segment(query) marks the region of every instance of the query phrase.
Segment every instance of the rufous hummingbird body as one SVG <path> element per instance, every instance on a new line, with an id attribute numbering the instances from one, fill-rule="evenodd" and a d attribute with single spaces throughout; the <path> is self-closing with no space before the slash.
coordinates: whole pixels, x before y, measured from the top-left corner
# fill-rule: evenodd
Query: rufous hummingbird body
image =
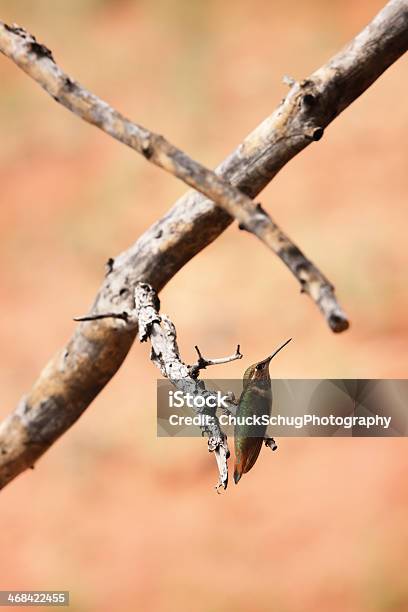
<path id="1" fill-rule="evenodd" d="M 234 431 L 235 461 L 234 480 L 236 485 L 244 473 L 248 472 L 254 465 L 259 455 L 268 425 L 252 423 L 257 420 L 264 416 L 271 417 L 272 398 L 271 381 L 269 371 L 269 364 L 273 357 L 291 341 L 289 339 L 265 359 L 250 366 L 245 372 L 243 382 L 243 390 L 241 394 L 236 415 L 237 419 Z"/>

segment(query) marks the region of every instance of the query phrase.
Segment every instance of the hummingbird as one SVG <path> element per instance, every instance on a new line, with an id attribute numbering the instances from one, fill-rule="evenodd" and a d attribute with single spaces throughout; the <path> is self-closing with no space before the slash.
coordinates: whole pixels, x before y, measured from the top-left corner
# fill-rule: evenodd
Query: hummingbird
<path id="1" fill-rule="evenodd" d="M 274 356 L 284 348 L 292 340 L 289 339 L 265 359 L 250 366 L 245 372 L 243 382 L 243 390 L 240 397 L 236 415 L 237 419 L 234 431 L 235 463 L 234 480 L 237 485 L 243 473 L 247 473 L 254 465 L 260 452 L 267 428 L 265 424 L 242 424 L 242 418 L 267 416 L 269 418 L 271 414 L 272 398 L 271 381 L 269 371 L 269 365 Z"/>

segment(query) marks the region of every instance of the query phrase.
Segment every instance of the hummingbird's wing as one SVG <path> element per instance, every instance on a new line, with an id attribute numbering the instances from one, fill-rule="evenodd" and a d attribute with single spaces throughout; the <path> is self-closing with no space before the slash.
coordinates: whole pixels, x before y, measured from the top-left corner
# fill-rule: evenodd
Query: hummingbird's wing
<path id="1" fill-rule="evenodd" d="M 259 455 L 266 432 L 267 426 L 262 424 L 255 425 L 238 422 L 234 429 L 234 441 L 236 461 L 235 465 L 234 478 L 235 483 L 238 483 L 243 473 L 248 472 L 254 465 Z M 270 416 L 272 398 L 271 393 L 270 380 L 263 381 L 249 382 L 241 395 L 237 415 L 240 418 L 244 417 L 249 418 Z"/>

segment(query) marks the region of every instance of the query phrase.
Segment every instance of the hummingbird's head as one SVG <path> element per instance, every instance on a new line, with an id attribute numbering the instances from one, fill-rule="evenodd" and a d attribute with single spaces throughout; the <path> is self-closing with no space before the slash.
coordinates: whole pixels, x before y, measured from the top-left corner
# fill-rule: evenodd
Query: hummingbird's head
<path id="1" fill-rule="evenodd" d="M 252 365 L 245 371 L 244 378 L 244 389 L 251 381 L 264 380 L 270 380 L 269 371 L 269 365 L 274 356 L 289 343 L 292 339 L 289 339 L 277 349 L 273 353 L 263 360 Z"/>

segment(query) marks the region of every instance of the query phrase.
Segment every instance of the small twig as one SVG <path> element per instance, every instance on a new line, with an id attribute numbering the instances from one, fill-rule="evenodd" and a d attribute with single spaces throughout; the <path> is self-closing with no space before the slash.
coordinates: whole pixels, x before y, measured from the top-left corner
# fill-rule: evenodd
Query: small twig
<path id="1" fill-rule="evenodd" d="M 203 357 L 197 345 L 196 344 L 195 349 L 198 355 L 198 359 L 196 363 L 190 366 L 190 377 L 197 378 L 198 374 L 201 369 L 206 369 L 208 366 L 225 364 L 237 360 L 242 359 L 243 356 L 240 351 L 240 345 L 237 346 L 236 352 L 232 355 L 226 357 L 213 359 L 208 359 Z"/>
<path id="2" fill-rule="evenodd" d="M 260 204 L 255 205 L 252 199 L 214 172 L 188 156 L 163 137 L 131 121 L 63 72 L 56 63 L 50 51 L 43 45 L 38 44 L 34 36 L 18 26 L 8 26 L 0 21 L 0 50 L 30 76 L 59 103 L 84 120 L 101 129 L 112 137 L 142 154 L 146 159 L 177 177 L 212 200 L 238 221 L 240 227 L 254 234 L 281 259 L 300 283 L 302 291 L 310 296 L 320 309 L 333 332 L 345 331 L 349 326 L 348 320 L 337 302 L 333 286 L 328 280 L 279 227 L 270 217 Z M 319 140 L 323 134 L 323 127 L 309 120 L 298 127 L 299 141 Z"/>

